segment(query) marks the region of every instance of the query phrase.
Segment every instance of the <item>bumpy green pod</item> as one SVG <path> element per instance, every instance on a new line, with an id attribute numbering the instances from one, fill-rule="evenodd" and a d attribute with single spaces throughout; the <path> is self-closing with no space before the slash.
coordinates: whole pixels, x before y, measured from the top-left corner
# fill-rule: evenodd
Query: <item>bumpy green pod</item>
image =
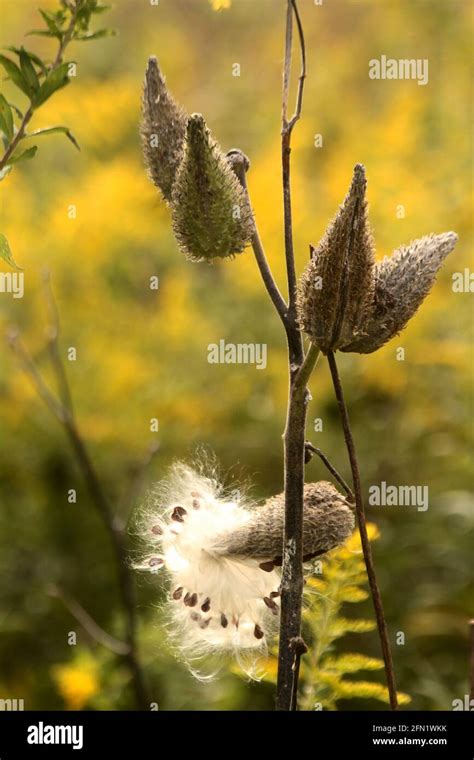
<path id="1" fill-rule="evenodd" d="M 173 227 L 179 246 L 188 259 L 198 261 L 229 257 L 242 252 L 251 240 L 254 230 L 252 213 L 246 195 L 229 162 L 211 136 L 202 116 L 195 113 L 188 121 L 184 154 L 174 186 L 172 198 Z"/>

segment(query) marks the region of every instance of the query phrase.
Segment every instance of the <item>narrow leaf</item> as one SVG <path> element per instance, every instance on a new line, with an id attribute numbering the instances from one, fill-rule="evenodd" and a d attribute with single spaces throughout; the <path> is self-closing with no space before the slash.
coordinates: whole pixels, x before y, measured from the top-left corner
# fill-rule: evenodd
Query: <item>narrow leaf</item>
<path id="1" fill-rule="evenodd" d="M 30 88 L 20 68 L 10 59 L 0 53 L 0 65 L 2 65 L 10 78 L 21 91 L 29 97 L 30 95 Z"/>
<path id="2" fill-rule="evenodd" d="M 35 107 L 39 106 L 51 97 L 55 92 L 69 83 L 68 71 L 70 63 L 64 62 L 51 72 L 42 84 L 34 100 Z"/>
<path id="3" fill-rule="evenodd" d="M 0 128 L 10 143 L 12 139 L 14 134 L 14 125 L 12 112 L 10 107 L 8 103 L 2 94 L 0 94 Z"/>
<path id="4" fill-rule="evenodd" d="M 23 75 L 30 89 L 30 96 L 33 98 L 36 92 L 39 90 L 40 84 L 37 74 L 28 54 L 24 48 L 21 48 L 20 55 L 20 64 Z"/>
<path id="5" fill-rule="evenodd" d="M 104 28 L 93 32 L 86 32 L 73 37 L 77 41 L 87 41 L 94 40 L 106 37 L 116 36 L 117 32 L 113 29 L 108 29 Z"/>
<path id="6" fill-rule="evenodd" d="M 40 13 L 48 27 L 48 29 L 52 36 L 54 36 L 60 39 L 62 38 L 62 32 L 58 27 L 55 20 L 52 15 L 41 9 L 38 9 Z"/>
<path id="7" fill-rule="evenodd" d="M 46 77 L 48 70 L 44 61 L 38 56 L 34 53 L 30 51 L 25 49 L 26 53 L 33 63 L 35 63 Z M 20 57 L 21 49 L 14 46 L 8 46 L 5 48 L 13 52 Z"/>
<path id="8" fill-rule="evenodd" d="M 71 132 L 67 127 L 61 126 L 53 127 L 42 128 L 30 133 L 26 134 L 25 137 L 34 137 L 56 133 L 61 133 L 65 134 L 68 139 L 73 143 L 78 150 L 80 150 L 80 147 L 77 141 Z"/>
<path id="9" fill-rule="evenodd" d="M 18 154 L 12 156 L 9 160 L 11 164 L 18 163 L 22 161 L 32 159 L 35 155 L 37 151 L 37 146 L 33 146 Z"/>
<path id="10" fill-rule="evenodd" d="M 58 36 L 57 34 L 53 33 L 48 30 L 32 30 L 28 32 L 27 31 L 26 36 L 42 36 L 52 38 L 52 37 L 57 38 Z"/>
<path id="11" fill-rule="evenodd" d="M 11 250 L 7 239 L 3 233 L 0 233 L 0 258 L 2 259 L 14 269 L 19 272 L 22 268 L 17 265 L 13 258 Z"/>
<path id="12" fill-rule="evenodd" d="M 1 181 L 11 172 L 13 167 L 9 164 L 6 164 L 0 171 L 0 181 Z"/>

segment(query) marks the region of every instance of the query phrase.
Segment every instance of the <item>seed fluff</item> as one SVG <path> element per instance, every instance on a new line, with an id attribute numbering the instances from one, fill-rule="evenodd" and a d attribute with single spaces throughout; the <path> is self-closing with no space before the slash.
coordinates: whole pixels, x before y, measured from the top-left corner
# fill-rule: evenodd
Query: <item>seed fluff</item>
<path id="1" fill-rule="evenodd" d="M 176 463 L 140 513 L 137 526 L 146 550 L 134 564 L 135 569 L 155 573 L 165 572 L 169 580 L 167 606 L 170 634 L 195 676 L 204 677 L 195 667 L 211 655 L 231 654 L 248 675 L 255 675 L 253 667 L 277 631 L 280 610 L 279 599 L 283 545 L 284 497 L 280 495 L 268 500 L 263 506 L 256 506 L 238 491 L 227 491 L 217 480 L 180 463 Z M 344 542 L 352 532 L 354 519 L 350 505 L 331 483 L 321 482 L 305 485 L 304 512 L 304 561 L 322 554 Z"/>

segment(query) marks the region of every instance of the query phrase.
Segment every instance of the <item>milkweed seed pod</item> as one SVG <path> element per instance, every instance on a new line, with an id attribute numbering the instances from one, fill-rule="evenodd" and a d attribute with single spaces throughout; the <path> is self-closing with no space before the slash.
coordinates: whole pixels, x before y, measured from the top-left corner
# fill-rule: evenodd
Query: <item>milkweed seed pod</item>
<path id="1" fill-rule="evenodd" d="M 373 279 L 374 257 L 373 243 L 367 217 L 366 182 L 364 166 L 357 164 L 354 169 L 353 179 L 347 195 L 337 214 L 317 247 L 311 249 L 311 260 L 304 271 L 298 286 L 297 303 L 299 321 L 302 328 L 308 335 L 313 343 L 325 353 L 337 349 L 362 332 L 367 315 L 367 310 L 372 300 L 374 286 Z"/>
<path id="2" fill-rule="evenodd" d="M 277 626 L 279 614 L 280 569 L 283 545 L 284 500 L 282 495 L 272 498 L 259 508 L 247 502 L 243 497 L 227 494 L 217 482 L 180 463 L 174 466 L 168 479 L 162 484 L 161 493 L 150 505 L 142 517 L 140 529 L 148 550 L 134 567 L 154 573 L 165 569 L 170 580 L 169 609 L 170 627 L 185 658 L 191 664 L 205 655 L 227 651 L 233 654 L 247 671 L 248 659 L 262 653 Z M 349 504 L 330 483 L 323 482 L 306 485 L 304 503 L 304 552 L 307 559 L 326 552 L 344 542 L 353 531 L 354 517 Z"/>
<path id="3" fill-rule="evenodd" d="M 446 257 L 453 249 L 457 241 L 457 235 L 453 232 L 426 236 L 396 250 L 391 257 L 386 257 L 376 267 L 374 296 L 364 334 L 340 349 L 345 352 L 370 353 L 378 349 L 403 329 L 429 293 L 435 281 L 437 273 Z"/>
<path id="4" fill-rule="evenodd" d="M 350 535 L 354 527 L 354 518 L 349 503 L 330 482 L 321 482 L 306 484 L 304 488 L 304 512 L 303 555 L 305 562 L 342 544 Z M 284 526 L 285 498 L 283 493 L 268 500 L 264 506 L 255 508 L 244 526 L 221 538 L 222 552 L 228 555 L 244 556 L 263 559 L 269 568 L 272 563 L 278 566 L 281 564 Z"/>
<path id="5" fill-rule="evenodd" d="M 184 156 L 177 175 L 172 198 L 173 222 L 174 231 L 181 249 L 191 261 L 200 261 L 229 257 L 242 252 L 251 240 L 254 230 L 253 218 L 247 197 L 229 162 L 212 137 L 201 114 L 193 114 L 188 121 L 185 145 Z"/>
<path id="6" fill-rule="evenodd" d="M 183 109 L 177 104 L 167 88 L 155 57 L 150 57 L 146 72 L 142 102 L 142 113 L 141 136 L 144 157 L 150 179 L 160 190 L 165 200 L 170 202 L 177 171 L 183 155 L 183 148 L 186 132 L 187 116 Z"/>

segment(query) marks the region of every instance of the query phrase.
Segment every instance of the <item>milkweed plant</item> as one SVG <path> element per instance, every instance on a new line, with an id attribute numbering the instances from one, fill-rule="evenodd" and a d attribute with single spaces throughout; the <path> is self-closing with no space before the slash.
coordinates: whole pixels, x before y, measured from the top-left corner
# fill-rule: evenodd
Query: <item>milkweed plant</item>
<path id="1" fill-rule="evenodd" d="M 388 702 L 393 710 L 409 698 L 397 692 L 389 636 L 371 550 L 376 528 L 366 524 L 359 465 L 343 388 L 336 361 L 336 352 L 366 354 L 375 352 L 403 330 L 431 290 L 441 265 L 458 240 L 455 232 L 431 233 L 401 246 L 392 255 L 377 261 L 368 212 L 366 168 L 356 162 L 345 197 L 317 245 L 310 244 L 310 260 L 298 275 L 294 256 L 290 158 L 292 132 L 302 115 L 304 88 L 307 72 L 304 31 L 296 0 L 281 0 L 282 9 L 286 7 L 282 99 L 281 150 L 287 296 L 281 294 L 265 254 L 249 192 L 250 160 L 238 147 L 224 152 L 202 114 L 188 114 L 172 95 L 156 57 L 150 56 L 145 73 L 142 101 L 141 139 L 146 170 L 167 206 L 179 250 L 192 265 L 225 260 L 233 267 L 251 247 L 265 288 L 287 339 L 289 388 L 284 443 L 283 491 L 258 505 L 245 492 L 227 489 L 213 466 L 176 462 L 139 509 L 135 522 L 144 546 L 133 564 L 136 570 L 152 573 L 158 585 L 167 587 L 166 617 L 169 636 L 197 678 L 213 677 L 229 658 L 243 673 L 276 681 L 276 708 L 286 710 L 303 709 L 336 709 L 339 700 L 367 695 Z M 5 179 L 18 163 L 34 158 L 38 147 L 28 141 L 61 132 L 78 148 L 77 141 L 66 126 L 29 127 L 43 103 L 69 83 L 75 63 L 63 60 L 70 43 L 97 39 L 113 33 L 109 29 L 90 30 L 91 19 L 109 8 L 96 0 L 60 0 L 58 11 L 40 11 L 45 26 L 31 32 L 57 41 L 57 50 L 49 60 L 24 47 L 9 47 L 9 55 L 0 54 L 0 65 L 16 90 L 28 99 L 25 110 L 0 94 L 0 128 L 4 152 L 0 156 L 0 180 Z M 145 681 L 136 648 L 134 598 L 122 535 L 82 440 L 72 409 L 64 372 L 57 359 L 57 328 L 52 338 L 52 356 L 64 395 L 60 401 L 53 397 L 16 336 L 10 341 L 43 399 L 66 428 L 94 502 L 110 535 L 117 564 L 124 618 L 128 632 L 124 643 L 105 638 L 115 652 L 126 658 L 139 707 L 147 704 Z M 321 356 L 328 362 L 353 482 L 349 487 L 324 454 L 306 439 L 306 418 L 313 373 Z M 335 655 L 333 643 L 346 633 L 369 631 L 376 626 L 384 660 L 353 654 Z M 341 616 L 341 605 L 365 599 L 364 579 L 368 580 L 376 620 L 358 622 Z M 321 457 L 335 481 L 305 482 L 305 466 L 315 454 Z M 301 66 L 293 115 L 289 115 L 290 74 L 295 36 L 298 42 Z M 344 679 L 345 674 L 384 667 L 387 685 Z M 17 267 L 5 235 L 0 234 L 0 255 L 11 267 Z M 231 0 L 210 0 L 215 10 L 228 8 Z"/>
<path id="2" fill-rule="evenodd" d="M 301 706 L 308 708 L 326 694 L 326 706 L 333 709 L 341 696 L 369 694 L 389 702 L 393 710 L 408 698 L 397 694 L 390 642 L 374 566 L 361 491 L 359 467 L 344 394 L 335 356 L 337 351 L 369 355 L 401 332 L 428 294 L 444 260 L 458 240 L 454 232 L 432 233 L 402 246 L 378 263 L 368 213 L 366 168 L 356 163 L 347 194 L 318 244 L 310 246 L 310 261 L 298 277 L 293 247 L 290 166 L 291 134 L 301 115 L 307 69 L 304 32 L 296 1 L 287 0 L 282 102 L 282 152 L 285 255 L 288 284 L 287 299 L 280 293 L 265 255 L 247 185 L 250 160 L 238 149 L 223 151 L 202 114 L 190 114 L 174 99 L 156 57 L 149 57 L 143 88 L 141 135 L 146 171 L 167 205 L 178 247 L 189 262 L 212 264 L 221 258 L 238 267 L 238 257 L 252 247 L 265 288 L 282 324 L 288 343 L 289 394 L 284 442 L 284 491 L 260 505 L 229 493 L 214 475 L 177 462 L 136 518 L 145 549 L 135 568 L 154 574 L 168 584 L 168 617 L 170 634 L 195 674 L 205 678 L 206 664 L 218 653 L 231 655 L 245 672 L 254 673 L 278 642 L 277 710 L 296 710 L 300 664 L 302 676 Z M 340 680 L 341 673 L 378 668 L 382 661 L 328 655 L 334 639 L 355 628 L 336 615 L 345 597 L 360 600 L 360 566 L 345 549 L 346 566 L 328 558 L 327 576 L 318 580 L 312 573 L 314 559 L 350 542 L 356 519 L 385 666 L 387 689 L 375 684 L 357 687 Z M 351 489 L 322 455 L 344 495 L 330 482 L 305 483 L 304 467 L 314 453 L 322 454 L 306 440 L 305 429 L 309 382 L 321 354 L 328 361 L 353 479 Z M 294 115 L 287 116 L 294 28 L 298 34 L 301 62 Z M 333 607 L 323 631 L 318 610 L 325 604 Z M 307 599 L 304 617 L 312 632 L 302 629 L 303 596 Z"/>

